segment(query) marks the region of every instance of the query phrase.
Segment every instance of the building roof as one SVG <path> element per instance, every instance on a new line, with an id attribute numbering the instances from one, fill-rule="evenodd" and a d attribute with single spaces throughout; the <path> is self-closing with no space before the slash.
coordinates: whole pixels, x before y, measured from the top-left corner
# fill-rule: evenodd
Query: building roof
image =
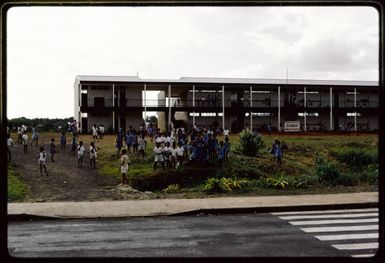
<path id="1" fill-rule="evenodd" d="M 223 84 L 251 84 L 281 85 L 287 84 L 296 85 L 317 85 L 340 86 L 378 86 L 380 82 L 376 81 L 370 81 L 348 80 L 319 80 L 297 79 L 268 79 L 246 78 L 223 78 L 201 77 L 182 77 L 179 79 L 143 79 L 137 76 L 105 76 L 79 75 L 76 77 L 78 82 L 127 82 L 152 83 L 193 83 L 200 84 L 198 83 Z"/>

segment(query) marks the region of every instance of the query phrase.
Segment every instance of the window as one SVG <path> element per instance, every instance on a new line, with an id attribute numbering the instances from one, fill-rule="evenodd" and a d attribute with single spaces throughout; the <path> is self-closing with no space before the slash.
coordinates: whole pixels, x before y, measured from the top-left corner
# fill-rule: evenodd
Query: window
<path id="1" fill-rule="evenodd" d="M 307 116 L 314 117 L 318 117 L 319 115 L 319 113 L 306 113 L 306 117 Z M 300 112 L 299 114 L 298 112 L 298 116 L 303 117 L 305 114 L 305 113 Z"/>
<path id="2" fill-rule="evenodd" d="M 349 117 L 356 116 L 361 116 L 361 114 L 357 112 L 350 112 L 352 113 L 347 113 L 348 118 Z"/>
<path id="3" fill-rule="evenodd" d="M 199 113 L 195 113 L 191 112 L 190 111 L 189 116 L 199 116 Z"/>
<path id="4" fill-rule="evenodd" d="M 215 117 L 216 115 L 216 113 L 210 112 L 208 113 L 201 113 L 201 116 L 204 117 Z"/>
<path id="5" fill-rule="evenodd" d="M 88 114 L 86 113 L 81 113 L 81 117 L 83 118 L 87 118 L 88 116 Z"/>
<path id="6" fill-rule="evenodd" d="M 306 94 L 319 94 L 319 92 L 317 91 L 306 91 Z M 304 92 L 303 91 L 299 91 L 298 94 L 303 94 Z"/>

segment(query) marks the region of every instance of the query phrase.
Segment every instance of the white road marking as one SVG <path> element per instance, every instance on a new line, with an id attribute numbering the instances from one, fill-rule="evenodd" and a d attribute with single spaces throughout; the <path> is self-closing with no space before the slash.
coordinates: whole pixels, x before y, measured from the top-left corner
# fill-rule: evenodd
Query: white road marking
<path id="1" fill-rule="evenodd" d="M 378 222 L 378 218 L 371 218 L 369 219 L 350 219 L 342 220 L 344 219 L 332 220 L 317 220 L 297 221 L 291 221 L 288 223 L 291 223 L 293 225 L 313 225 L 332 224 L 344 224 L 361 223 Z"/>
<path id="2" fill-rule="evenodd" d="M 280 219 L 285 220 L 307 219 L 312 219 L 331 218 L 350 218 L 365 217 L 369 217 L 378 216 L 378 213 L 358 213 L 356 214 L 341 214 L 321 215 L 307 215 L 287 216 L 283 216 L 279 217 Z"/>
<path id="3" fill-rule="evenodd" d="M 347 244 L 343 244 L 331 245 L 334 247 L 340 250 L 355 250 L 372 249 L 378 249 L 379 245 L 379 243 L 378 242 L 374 242 L 372 243 L 363 243 Z"/>
<path id="4" fill-rule="evenodd" d="M 376 255 L 374 254 L 359 254 L 355 255 L 352 255 L 352 257 L 359 258 L 369 257 L 373 257 Z"/>
<path id="5" fill-rule="evenodd" d="M 356 231 L 373 230 L 377 230 L 379 229 L 378 225 L 363 225 L 359 226 L 353 226 L 333 227 L 314 227 L 302 228 L 300 229 L 307 233 L 326 232 L 333 232 L 352 231 Z"/>
<path id="6" fill-rule="evenodd" d="M 360 239 L 378 239 L 379 236 L 378 233 L 365 233 L 361 234 L 349 234 L 337 235 L 339 234 L 331 235 L 316 235 L 315 237 L 320 240 L 323 241 L 343 240 Z"/>
<path id="7" fill-rule="evenodd" d="M 275 212 L 270 214 L 274 215 L 278 215 L 276 216 L 283 215 L 292 215 L 299 214 L 297 215 L 306 214 L 316 214 L 335 213 L 343 213 L 350 212 L 348 213 L 357 212 L 377 212 L 378 210 L 378 208 L 370 208 L 366 209 L 352 209 L 334 210 L 325 210 L 307 211 L 300 211 L 282 212 Z"/>

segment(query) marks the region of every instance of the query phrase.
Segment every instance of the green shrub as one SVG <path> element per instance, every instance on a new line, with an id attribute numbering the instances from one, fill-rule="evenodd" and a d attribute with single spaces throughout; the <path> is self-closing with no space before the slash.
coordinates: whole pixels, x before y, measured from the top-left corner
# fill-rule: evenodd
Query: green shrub
<path id="1" fill-rule="evenodd" d="M 256 156 L 260 150 L 264 147 L 264 143 L 261 136 L 253 134 L 253 133 L 247 130 L 243 130 L 239 135 L 240 139 L 239 144 L 240 142 L 240 150 L 244 155 L 249 156 Z"/>
<path id="2" fill-rule="evenodd" d="M 378 153 L 377 149 L 369 149 L 357 147 L 343 147 L 339 148 L 335 148 L 330 151 L 330 155 L 334 157 L 339 161 L 347 164 L 356 168 L 362 168 L 371 164 L 379 163 L 378 162 Z"/>
<path id="3" fill-rule="evenodd" d="M 366 170 L 361 173 L 360 179 L 362 182 L 377 185 L 378 183 L 379 176 L 378 169 L 378 164 L 371 164 L 373 165 L 369 165 Z"/>
<path id="4" fill-rule="evenodd" d="M 221 178 L 209 178 L 205 183 L 203 190 L 207 192 L 215 193 L 230 192 L 236 190 L 240 190 L 243 186 L 247 184 L 247 180 L 239 180 L 236 178 L 227 178 L 223 177 Z"/>
<path id="5" fill-rule="evenodd" d="M 292 177 L 287 178 L 288 183 L 291 188 L 300 189 L 305 189 L 318 184 L 319 180 L 317 176 L 313 175 L 308 175 L 304 176 L 300 176 Z"/>
<path id="6" fill-rule="evenodd" d="M 166 188 L 162 190 L 162 192 L 167 193 L 176 193 L 180 192 L 180 188 L 178 184 L 172 184 L 170 185 Z"/>
<path id="7" fill-rule="evenodd" d="M 279 177 L 271 177 L 265 178 L 265 182 L 266 186 L 270 188 L 281 189 L 285 189 L 289 184 L 289 183 L 285 177 L 285 176 L 282 172 Z"/>
<path id="8" fill-rule="evenodd" d="M 133 171 L 129 173 L 129 177 L 130 185 L 136 189 L 143 191 L 160 191 L 166 188 L 172 184 L 177 184 L 181 187 L 192 187 L 195 185 L 201 184 L 203 182 L 208 178 L 214 175 L 216 172 L 215 168 L 200 168 L 184 167 L 177 170 L 163 171 L 155 171 L 157 172 L 148 171 L 145 173 L 138 171 L 133 170 Z"/>
<path id="9" fill-rule="evenodd" d="M 337 168 L 337 165 L 333 163 L 328 162 L 328 161 L 321 157 L 317 157 L 315 164 L 315 176 L 317 176 L 320 182 L 327 185 L 337 185 L 338 183 L 338 178 L 340 177 L 340 173 Z"/>
<path id="10" fill-rule="evenodd" d="M 10 168 L 8 168 L 8 201 L 22 201 L 26 195 L 28 191 L 26 184 L 21 180 L 16 172 Z"/>

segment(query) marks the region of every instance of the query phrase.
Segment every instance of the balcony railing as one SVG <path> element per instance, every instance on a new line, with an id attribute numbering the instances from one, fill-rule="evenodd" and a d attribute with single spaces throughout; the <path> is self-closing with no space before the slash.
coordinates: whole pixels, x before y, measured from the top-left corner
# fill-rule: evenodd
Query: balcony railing
<path id="1" fill-rule="evenodd" d="M 112 99 L 96 98 L 98 99 L 87 99 L 87 105 L 82 105 L 82 106 L 102 108 L 109 107 L 127 107 L 168 107 L 169 99 L 147 99 L 145 106 L 143 101 L 136 99 L 115 99 L 114 105 Z M 195 100 L 195 107 L 205 107 L 222 108 L 222 100 L 218 101 L 201 99 L 199 100 Z M 278 107 L 278 100 L 276 99 L 268 100 L 270 99 L 263 99 L 259 100 L 253 100 L 252 107 L 271 107 L 275 108 Z M 225 99 L 225 107 L 233 107 L 246 108 L 250 107 L 250 100 L 244 100 L 238 101 L 230 99 Z M 306 104 L 306 108 L 323 108 L 330 107 L 330 100 L 308 100 Z M 171 98 L 171 107 L 193 107 L 193 99 L 179 99 Z M 379 106 L 379 102 L 376 100 L 361 100 L 356 102 L 357 108 L 374 108 Z M 305 106 L 302 100 L 298 100 L 293 103 L 289 103 L 281 99 L 281 107 L 285 107 L 300 108 Z M 336 101 L 333 101 L 333 107 L 344 108 L 354 107 L 354 102 L 350 101 L 340 100 L 337 107 Z"/>

